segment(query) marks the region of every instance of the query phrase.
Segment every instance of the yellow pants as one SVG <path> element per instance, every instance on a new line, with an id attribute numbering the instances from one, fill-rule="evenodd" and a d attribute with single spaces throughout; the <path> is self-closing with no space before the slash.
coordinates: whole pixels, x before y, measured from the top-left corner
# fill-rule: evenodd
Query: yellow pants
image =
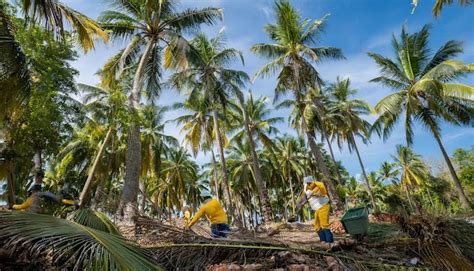
<path id="1" fill-rule="evenodd" d="M 316 231 L 319 231 L 323 229 L 329 229 L 329 216 L 330 206 L 329 204 L 325 204 L 324 206 L 319 209 L 315 211 L 315 214 L 314 227 Z"/>

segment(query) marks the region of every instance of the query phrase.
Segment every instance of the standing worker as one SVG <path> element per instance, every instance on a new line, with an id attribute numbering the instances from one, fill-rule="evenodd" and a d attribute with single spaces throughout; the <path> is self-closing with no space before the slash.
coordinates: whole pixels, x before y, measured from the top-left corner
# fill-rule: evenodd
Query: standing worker
<path id="1" fill-rule="evenodd" d="M 311 209 L 315 211 L 314 227 L 318 234 L 319 238 L 321 242 L 331 243 L 335 242 L 334 241 L 333 235 L 329 227 L 329 219 L 330 207 L 328 194 L 326 189 L 323 183 L 315 180 L 312 176 L 308 176 L 304 178 L 304 189 L 302 195 L 298 204 L 297 205 L 298 212 L 303 206 L 308 201 Z"/>
<path id="2" fill-rule="evenodd" d="M 204 204 L 194 216 L 187 226 L 187 228 L 190 228 L 198 222 L 202 215 L 205 215 L 209 222 L 210 222 L 211 226 L 212 237 L 217 238 L 223 238 L 227 237 L 227 236 L 230 231 L 228 224 L 228 220 L 227 215 L 218 200 L 213 198 L 206 200 Z"/>

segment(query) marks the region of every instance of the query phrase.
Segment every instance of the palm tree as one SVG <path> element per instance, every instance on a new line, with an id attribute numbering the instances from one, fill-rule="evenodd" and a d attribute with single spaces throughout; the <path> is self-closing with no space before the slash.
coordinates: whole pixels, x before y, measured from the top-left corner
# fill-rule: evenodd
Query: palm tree
<path id="1" fill-rule="evenodd" d="M 396 90 L 384 98 L 374 107 L 379 116 L 373 125 L 374 129 L 386 139 L 389 135 L 398 121 L 403 117 L 407 144 L 411 144 L 413 140 L 413 122 L 418 121 L 432 133 L 440 148 L 450 171 L 456 190 L 459 195 L 463 208 L 470 210 L 470 205 L 448 155 L 441 141 L 441 131 L 440 124 L 443 120 L 456 125 L 468 125 L 472 124 L 474 113 L 473 101 L 474 87 L 453 81 L 474 71 L 474 65 L 466 65 L 461 61 L 449 60 L 463 51 L 461 42 L 449 41 L 445 44 L 432 56 L 428 47 L 429 26 L 425 25 L 420 32 L 409 35 L 404 26 L 399 41 L 393 36 L 392 45 L 397 55 L 394 61 L 373 52 L 369 54 L 381 69 L 381 75 L 371 80 Z"/>
<path id="2" fill-rule="evenodd" d="M 276 145 L 276 149 L 275 153 L 271 156 L 276 160 L 275 165 L 280 171 L 281 177 L 284 184 L 287 180 L 288 182 L 290 190 L 292 213 L 292 215 L 295 215 L 296 209 L 295 187 L 294 186 L 300 179 L 304 174 L 304 167 L 303 162 L 305 158 L 304 153 L 300 151 L 303 149 L 299 141 L 294 138 L 286 136 L 277 139 Z"/>
<path id="3" fill-rule="evenodd" d="M 381 164 L 379 172 L 379 176 L 381 180 L 381 182 L 390 181 L 393 183 L 397 183 L 398 181 L 396 177 L 400 174 L 396 168 L 394 163 L 390 163 L 390 162 L 385 161 Z"/>
<path id="4" fill-rule="evenodd" d="M 183 109 L 192 113 L 181 115 L 174 120 L 178 125 L 182 125 L 182 128 L 180 132 L 185 134 L 184 139 L 186 144 L 190 146 L 194 156 L 196 156 L 200 150 L 206 151 L 211 150 L 211 162 L 214 169 L 215 167 L 216 161 L 213 147 L 212 146 L 215 139 L 214 125 L 212 113 L 209 105 L 209 101 L 207 101 L 200 95 L 202 97 L 196 97 L 191 101 L 189 99 L 182 103 L 176 103 L 173 105 L 173 109 Z M 214 193 L 219 201 L 218 175 L 217 171 L 213 169 L 213 174 Z"/>
<path id="5" fill-rule="evenodd" d="M 426 178 L 428 175 L 428 171 L 427 167 L 424 163 L 421 156 L 415 153 L 408 147 L 400 145 L 397 145 L 396 150 L 396 155 L 392 156 L 395 161 L 396 167 L 399 171 L 401 175 L 400 178 L 400 184 L 404 186 L 407 194 L 407 198 L 412 208 L 414 208 L 417 214 L 421 214 L 420 208 L 413 198 L 412 194 L 414 189 L 418 186 L 424 183 Z"/>
<path id="6" fill-rule="evenodd" d="M 238 93 L 240 87 L 243 87 L 248 80 L 247 74 L 241 71 L 235 70 L 229 68 L 230 64 L 239 58 L 243 62 L 243 58 L 241 52 L 232 48 L 226 48 L 223 39 L 223 28 L 214 38 L 210 39 L 203 33 L 198 34 L 191 42 L 193 50 L 188 57 L 188 68 L 178 71 L 172 76 L 171 81 L 177 89 L 187 89 L 189 92 L 189 100 L 192 101 L 201 97 L 208 103 L 211 109 L 214 125 L 214 129 L 217 145 L 220 155 L 222 173 L 226 202 L 232 213 L 231 194 L 229 188 L 229 181 L 224 152 L 223 132 L 219 122 L 219 111 L 227 106 L 230 94 Z"/>
<path id="7" fill-rule="evenodd" d="M 117 129 L 119 125 L 118 120 L 124 110 L 125 96 L 121 87 L 117 86 L 112 87 L 102 86 L 92 86 L 79 83 L 78 88 L 84 95 L 85 109 L 90 112 L 94 120 L 97 120 L 105 124 L 104 127 L 107 131 L 98 149 L 94 159 L 90 167 L 87 178 L 80 196 L 80 207 L 83 207 L 87 204 L 95 175 L 97 171 L 107 145 L 113 136 L 113 133 L 117 133 Z"/>
<path id="8" fill-rule="evenodd" d="M 453 0 L 436 0 L 435 4 L 433 7 L 432 12 L 433 14 L 437 19 L 440 15 L 442 10 L 445 5 L 451 5 L 453 2 Z M 474 3 L 473 2 L 472 0 L 458 0 L 459 4 L 459 5 L 464 6 Z M 419 0 L 412 0 L 413 10 L 412 8 L 412 13 L 414 12 L 417 7 Z"/>
<path id="9" fill-rule="evenodd" d="M 160 107 L 149 105 L 142 108 L 142 113 L 143 117 L 142 122 L 142 129 L 141 142 L 142 150 L 141 175 L 142 179 L 139 185 L 142 201 L 140 205 L 141 209 L 140 208 L 141 213 L 144 213 L 144 209 L 146 205 L 147 191 L 147 185 L 146 181 L 147 177 L 153 177 L 160 174 L 162 167 L 162 157 L 164 153 L 169 153 L 171 148 L 178 148 L 179 144 L 177 139 L 172 136 L 164 134 L 164 130 L 165 124 L 163 120 L 163 115 L 170 109 L 167 107 Z"/>
<path id="10" fill-rule="evenodd" d="M 329 127 L 334 128 L 330 132 L 337 141 L 340 147 L 342 147 L 343 142 L 346 141 L 350 152 L 355 149 L 362 172 L 362 174 L 366 183 L 371 202 L 375 211 L 377 211 L 377 206 L 375 201 L 375 197 L 370 184 L 355 138 L 356 135 L 360 137 L 365 141 L 368 140 L 368 136 L 370 128 L 370 124 L 365 120 L 360 117 L 363 115 L 369 115 L 372 110 L 368 103 L 360 99 L 350 99 L 350 97 L 356 94 L 357 90 L 351 88 L 349 78 L 341 80 L 338 77 L 335 83 L 330 84 L 326 91 L 329 96 L 328 120 L 333 123 Z"/>
<path id="11" fill-rule="evenodd" d="M 254 100 L 252 93 L 249 92 L 246 102 L 243 95 L 238 94 L 238 104 L 231 104 L 232 110 L 230 112 L 230 121 L 232 125 L 236 125 L 237 129 L 234 139 L 241 141 L 244 136 L 247 138 L 252 156 L 253 171 L 263 210 L 264 219 L 267 223 L 272 220 L 272 212 L 267 189 L 264 184 L 256 150 L 257 146 L 254 138 L 258 138 L 263 145 L 270 148 L 274 145 L 268 135 L 273 133 L 277 133 L 278 131 L 273 125 L 279 122 L 283 121 L 283 119 L 278 117 L 269 118 L 268 116 L 271 111 L 266 107 L 267 97 Z"/>
<path id="12" fill-rule="evenodd" d="M 291 90 L 295 98 L 295 105 L 298 110 L 303 110 L 302 102 L 309 88 L 319 88 L 322 84 L 322 80 L 312 63 L 319 63 L 323 60 L 328 59 L 341 59 L 343 56 L 340 49 L 329 47 L 311 47 L 320 35 L 325 23 L 327 16 L 311 22 L 309 19 L 302 19 L 296 10 L 285 0 L 281 0 L 275 3 L 275 9 L 277 24 L 267 24 L 264 29 L 268 34 L 270 39 L 276 43 L 268 44 L 257 44 L 253 46 L 251 50 L 258 55 L 272 61 L 259 70 L 254 77 L 265 77 L 278 73 L 278 82 L 275 91 L 276 100 L 282 94 Z M 324 177 L 323 181 L 328 189 L 333 207 L 337 212 L 341 207 L 334 185 L 331 181 L 329 170 L 325 164 L 321 151 L 316 143 L 312 129 L 305 129 L 310 148 Z M 306 127 L 305 123 L 301 124 Z"/>
<path id="13" fill-rule="evenodd" d="M 131 67 L 137 64 L 133 81 L 132 91 L 129 97 L 129 109 L 133 116 L 128 135 L 128 142 L 126 172 L 121 206 L 117 213 L 127 221 L 133 221 L 137 210 L 137 197 L 141 167 L 141 155 L 140 126 L 136 119 L 140 104 L 141 94 L 144 88 L 149 92 L 148 98 L 153 99 L 160 93 L 161 61 L 164 56 L 164 67 L 184 67 L 186 63 L 183 56 L 188 47 L 186 40 L 183 36 L 183 32 L 192 29 L 196 29 L 201 23 L 212 24 L 221 17 L 222 13 L 220 9 L 213 8 L 197 9 L 188 9 L 181 12 L 176 11 L 175 2 L 170 0 L 156 1 L 139 0 L 135 1 L 125 1 L 113 0 L 114 10 L 103 12 L 99 19 L 105 29 L 111 31 L 111 37 L 116 40 L 124 40 L 129 42 L 128 46 L 109 61 L 104 68 L 105 78 L 113 78 L 117 74 L 122 74 L 126 65 Z"/>

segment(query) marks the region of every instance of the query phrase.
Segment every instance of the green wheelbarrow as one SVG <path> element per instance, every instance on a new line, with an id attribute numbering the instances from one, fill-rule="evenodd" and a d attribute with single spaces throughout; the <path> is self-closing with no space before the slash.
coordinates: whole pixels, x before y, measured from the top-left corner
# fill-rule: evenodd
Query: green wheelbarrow
<path id="1" fill-rule="evenodd" d="M 347 233 L 357 238 L 360 238 L 367 235 L 369 222 L 368 219 L 368 210 L 365 206 L 363 207 L 351 208 L 344 214 L 341 220 L 342 223 L 346 232 Z"/>

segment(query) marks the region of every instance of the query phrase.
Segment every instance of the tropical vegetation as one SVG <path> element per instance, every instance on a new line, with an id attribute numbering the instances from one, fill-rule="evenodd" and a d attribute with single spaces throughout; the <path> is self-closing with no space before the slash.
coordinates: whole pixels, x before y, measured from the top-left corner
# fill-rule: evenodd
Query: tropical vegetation
<path id="1" fill-rule="evenodd" d="M 150 253 L 122 237 L 114 222 L 121 226 L 134 225 L 141 216 L 173 224 L 186 206 L 195 211 L 207 198 L 214 197 L 223 203 L 234 226 L 251 229 L 275 221 L 286 221 L 295 216 L 304 221 L 313 218 L 308 208 L 298 211 L 296 207 L 305 176 L 316 176 L 327 188 L 334 216 L 340 217 L 345 209 L 367 205 L 374 214 L 386 213 L 404 216 L 428 214 L 435 215 L 464 215 L 472 211 L 474 191 L 474 148 L 447 150 L 441 127 L 452 125 L 468 130 L 474 122 L 474 87 L 464 79 L 474 73 L 474 64 L 462 62 L 463 42 L 448 40 L 436 51 L 431 50 L 429 24 L 411 34 L 404 25 L 399 36 L 393 36 L 390 56 L 369 52 L 368 57 L 380 70 L 370 83 L 392 91 L 371 106 L 349 78 L 338 77 L 333 83 L 321 75 L 322 63 L 345 60 L 341 49 L 323 45 L 325 26 L 331 22 L 329 14 L 317 19 L 304 18 L 288 0 L 276 0 L 271 21 L 262 28 L 267 38 L 249 48 L 254 55 L 267 63 L 251 76 L 244 71 L 244 54 L 226 41 L 224 28 L 212 35 L 200 26 L 217 24 L 224 16 L 221 8 L 181 8 L 176 1 L 112 0 L 110 10 L 103 11 L 96 21 L 58 1 L 19 1 L 15 3 L 0 0 L 0 203 L 8 208 L 29 198 L 27 188 L 33 184 L 42 185 L 44 190 L 75 200 L 75 208 L 42 202 L 33 208 L 43 214 L 0 210 L 0 245 L 30 247 L 33 254 L 48 250 L 55 265 L 68 268 L 99 270 L 107 269 L 142 270 L 159 269 Z M 98 85 L 88 85 L 75 79 L 79 72 L 70 65 L 82 54 L 88 53 L 102 42 L 127 45 L 98 68 Z M 391 141 L 396 129 L 402 129 L 405 141 L 375 170 L 365 166 L 369 155 L 362 151 L 376 140 Z M 436 141 L 443 158 L 431 160 L 419 154 L 414 143 L 417 127 L 423 127 Z M 351 175 L 338 156 L 337 149 L 357 159 L 360 174 Z M 262 95 L 252 84 L 259 79 L 273 79 L 273 98 Z M 171 104 L 158 100 L 163 91 L 178 93 L 181 101 Z M 454 2 L 437 0 L 433 12 L 438 17 L 443 7 Z M 177 126 L 179 136 L 168 129 Z M 463 6 L 472 1 L 458 1 Z"/>

